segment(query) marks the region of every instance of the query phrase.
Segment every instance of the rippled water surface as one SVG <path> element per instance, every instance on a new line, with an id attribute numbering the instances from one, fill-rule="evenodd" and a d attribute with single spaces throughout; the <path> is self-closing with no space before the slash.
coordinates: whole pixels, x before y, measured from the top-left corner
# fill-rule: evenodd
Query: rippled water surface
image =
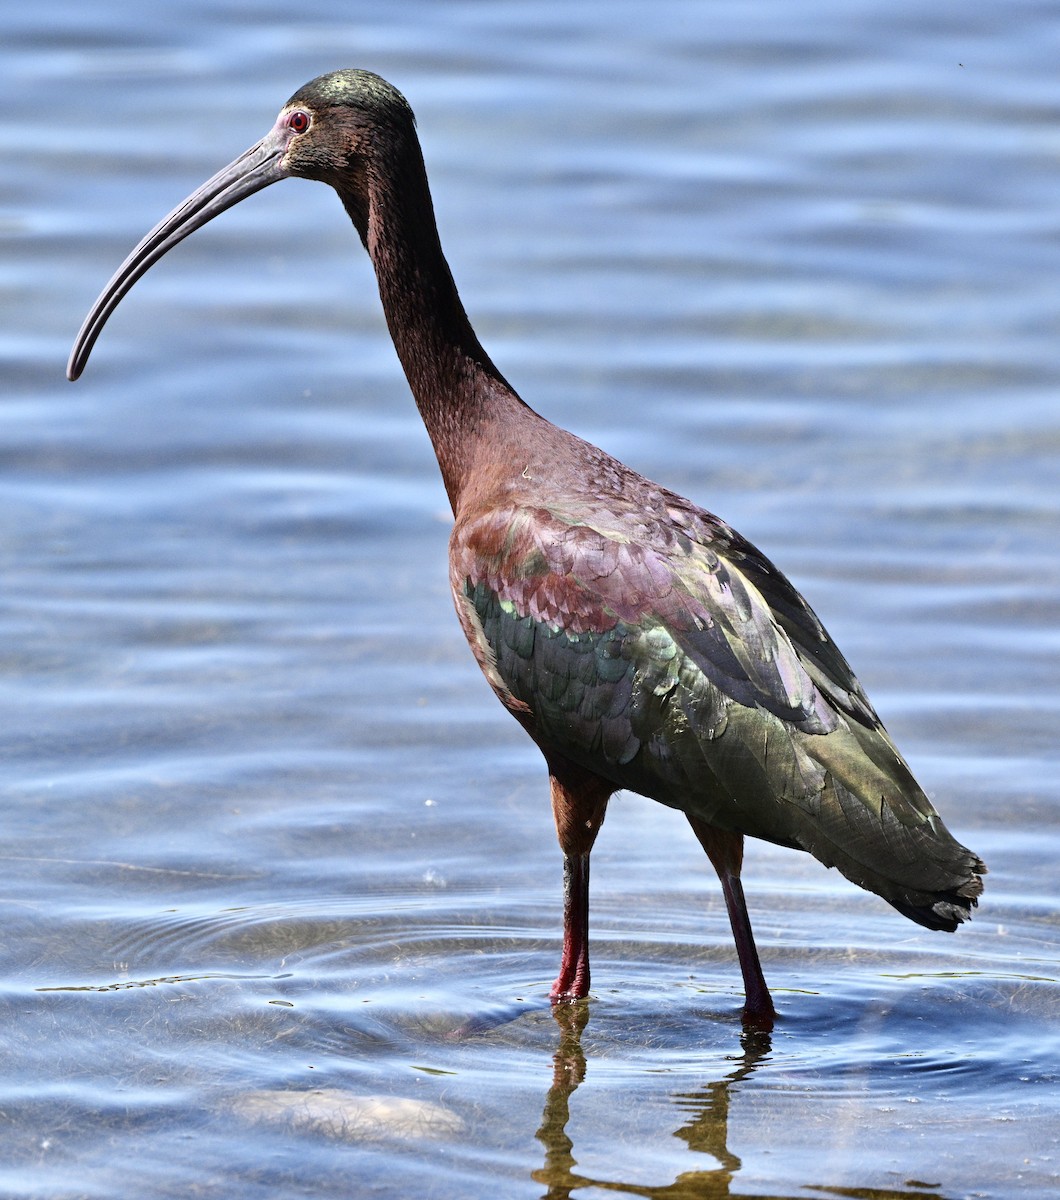
<path id="1" fill-rule="evenodd" d="M 0 394 L 0 778 L 3 800 L 0 966 L 0 1195 L 15 1197 L 446 1197 L 1050 1197 L 1060 1183 L 1060 770 L 1060 521 L 1057 516 L 1060 433 L 1060 12 L 1049 3 L 616 2 L 58 3 L 7 12 L 0 47 L 2 390 Z M 545 998 L 559 958 L 561 875 L 541 760 L 480 679 L 452 615 L 444 568 L 448 510 L 431 452 L 387 337 L 367 259 L 329 189 L 296 181 L 265 191 L 192 238 L 138 285 L 109 325 L 82 382 L 64 382 L 65 357 L 82 315 L 128 248 L 174 203 L 265 131 L 294 88 L 321 71 L 358 64 L 388 76 L 416 107 L 444 241 L 473 322 L 503 371 L 536 408 L 730 519 L 792 574 L 835 635 L 948 823 L 992 868 L 976 922 L 953 937 L 925 932 L 801 854 L 753 843 L 745 876 L 765 967 L 782 1015 L 772 1039 L 741 1036 L 739 976 L 715 877 L 680 816 L 633 796 L 616 798 L 594 856 L 594 990 L 588 1003 L 552 1013 Z"/>

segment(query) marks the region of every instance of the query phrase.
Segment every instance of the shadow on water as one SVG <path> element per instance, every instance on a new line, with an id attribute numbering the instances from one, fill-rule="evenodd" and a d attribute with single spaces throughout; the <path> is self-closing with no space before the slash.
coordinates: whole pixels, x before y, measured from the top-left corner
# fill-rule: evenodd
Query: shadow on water
<path id="1" fill-rule="evenodd" d="M 546 1186 L 541 1200 L 568 1200 L 575 1192 L 590 1189 L 644 1197 L 648 1200 L 710 1200 L 737 1195 L 765 1200 L 786 1200 L 812 1192 L 861 1200 L 939 1200 L 944 1194 L 931 1185 L 902 1190 L 802 1184 L 796 1191 L 764 1192 L 731 1191 L 743 1164 L 741 1158 L 729 1148 L 729 1109 L 741 1086 L 771 1059 L 772 1039 L 768 1033 L 745 1031 L 740 1038 L 741 1054 L 733 1058 L 734 1066 L 721 1078 L 690 1092 L 675 1093 L 673 1104 L 688 1115 L 686 1121 L 672 1133 L 695 1153 L 710 1156 L 718 1165 L 712 1168 L 682 1172 L 670 1184 L 647 1186 L 610 1179 L 593 1178 L 577 1170 L 578 1164 L 574 1143 L 568 1132 L 571 1097 L 585 1080 L 588 1067 L 581 1039 L 589 1021 L 589 1001 L 554 1008 L 560 1043 L 553 1057 L 553 1080 L 547 1094 L 541 1124 L 535 1135 L 545 1149 L 545 1164 L 531 1174 L 535 1182 Z"/>

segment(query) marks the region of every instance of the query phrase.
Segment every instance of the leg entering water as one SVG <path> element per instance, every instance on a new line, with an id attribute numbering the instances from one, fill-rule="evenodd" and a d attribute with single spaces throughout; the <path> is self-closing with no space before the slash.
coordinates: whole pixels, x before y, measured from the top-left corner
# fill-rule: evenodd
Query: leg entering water
<path id="1" fill-rule="evenodd" d="M 744 1024 L 767 1032 L 774 1027 L 775 1009 L 765 981 L 753 936 L 740 876 L 743 856 L 743 835 L 719 830 L 689 815 L 689 823 L 708 856 L 720 879 L 745 986 Z"/>
<path id="2" fill-rule="evenodd" d="M 564 856 L 564 939 L 560 972 L 550 992 L 551 999 L 555 1002 L 579 999 L 587 995 L 590 983 L 588 932 L 589 906 L 589 863 L 591 849 L 603 820 L 613 787 L 599 777 L 563 760 L 549 760 L 552 805 L 559 843 Z"/>

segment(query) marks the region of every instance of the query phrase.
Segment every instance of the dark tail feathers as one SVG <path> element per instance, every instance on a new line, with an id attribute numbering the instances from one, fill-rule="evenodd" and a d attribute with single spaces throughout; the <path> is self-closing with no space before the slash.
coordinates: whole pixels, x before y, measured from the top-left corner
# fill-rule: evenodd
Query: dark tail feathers
<path id="1" fill-rule="evenodd" d="M 886 896 L 889 903 L 906 917 L 928 929 L 951 932 L 955 931 L 960 923 L 971 919 L 971 909 L 977 906 L 978 896 L 984 891 L 981 875 L 987 872 L 985 864 L 976 857 L 970 869 L 974 872 L 958 889 L 939 892 L 927 902 L 898 899 Z"/>

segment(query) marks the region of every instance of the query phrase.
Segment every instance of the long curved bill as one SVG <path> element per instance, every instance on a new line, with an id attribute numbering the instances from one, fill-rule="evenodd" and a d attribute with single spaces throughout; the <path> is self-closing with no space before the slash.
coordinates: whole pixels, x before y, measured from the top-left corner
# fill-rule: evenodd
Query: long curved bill
<path id="1" fill-rule="evenodd" d="M 279 125 L 264 138 L 212 177 L 185 200 L 148 233 L 123 262 L 98 298 L 85 319 L 73 346 L 67 368 L 67 376 L 72 382 L 81 375 L 95 342 L 109 317 L 133 284 L 155 263 L 175 245 L 218 215 L 248 196 L 285 177 L 282 161 L 288 139 Z"/>

